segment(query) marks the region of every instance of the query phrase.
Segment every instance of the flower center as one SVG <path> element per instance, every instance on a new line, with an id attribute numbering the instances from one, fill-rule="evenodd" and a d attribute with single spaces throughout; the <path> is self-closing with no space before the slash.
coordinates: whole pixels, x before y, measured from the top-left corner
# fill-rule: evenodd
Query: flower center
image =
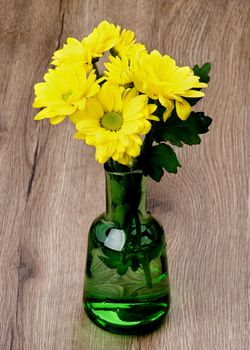
<path id="1" fill-rule="evenodd" d="M 121 128 L 123 120 L 123 116 L 116 112 L 111 111 L 113 112 L 109 112 L 105 113 L 100 122 L 103 127 L 108 130 L 115 131 L 119 130 Z"/>
<path id="2" fill-rule="evenodd" d="M 67 101 L 70 96 L 72 95 L 72 91 L 70 90 L 68 91 L 62 95 L 63 100 L 66 101 Z"/>

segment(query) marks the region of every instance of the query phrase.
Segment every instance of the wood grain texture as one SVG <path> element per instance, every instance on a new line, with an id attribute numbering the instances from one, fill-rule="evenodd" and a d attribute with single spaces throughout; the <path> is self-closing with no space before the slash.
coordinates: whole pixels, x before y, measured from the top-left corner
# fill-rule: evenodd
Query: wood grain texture
<path id="1" fill-rule="evenodd" d="M 0 350 L 7 350 L 163 350 L 167 349 L 182 350 L 246 350 L 250 349 L 249 334 L 249 241 L 249 158 L 250 30 L 250 8 L 248 0 L 137 0 L 90 1 L 86 0 L 1 0 L 0 12 L 0 214 Z M 104 18 L 136 31 L 136 37 L 151 49 L 156 48 L 173 56 L 180 65 L 192 65 L 210 60 L 213 64 L 212 79 L 204 101 L 197 107 L 214 118 L 210 133 L 204 136 L 199 147 L 186 147 L 177 152 L 183 165 L 178 175 L 166 175 L 160 185 L 149 181 L 149 198 L 150 208 L 162 223 L 166 231 L 172 291 L 172 307 L 166 323 L 157 332 L 141 337 L 128 337 L 109 334 L 94 326 L 82 312 L 81 300 L 86 252 L 87 231 L 91 222 L 104 208 L 104 179 L 101 166 L 95 163 L 92 150 L 72 138 L 73 128 L 67 122 L 53 128 L 47 121 L 33 122 L 35 112 L 31 107 L 33 96 L 33 85 L 41 79 L 48 67 L 52 53 L 70 36 L 80 38 L 88 33 Z"/>

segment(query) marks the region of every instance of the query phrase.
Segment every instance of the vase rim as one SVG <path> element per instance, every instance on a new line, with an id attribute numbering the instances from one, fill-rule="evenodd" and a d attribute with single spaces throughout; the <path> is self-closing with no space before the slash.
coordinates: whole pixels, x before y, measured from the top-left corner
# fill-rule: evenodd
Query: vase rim
<path id="1" fill-rule="evenodd" d="M 105 169 L 105 173 L 115 175 L 122 176 L 126 175 L 130 175 L 138 173 L 139 174 L 143 174 L 143 171 L 139 169 L 135 170 L 122 172 L 116 171 L 110 171 Z"/>

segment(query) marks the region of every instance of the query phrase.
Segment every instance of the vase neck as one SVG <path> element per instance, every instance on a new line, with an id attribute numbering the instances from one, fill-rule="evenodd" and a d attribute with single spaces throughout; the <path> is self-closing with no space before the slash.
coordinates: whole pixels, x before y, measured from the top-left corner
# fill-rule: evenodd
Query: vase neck
<path id="1" fill-rule="evenodd" d="M 127 219 L 123 216 L 132 215 L 136 212 L 141 216 L 147 216 L 146 199 L 146 179 L 141 171 L 137 171 L 125 173 L 112 173 L 105 171 L 106 183 L 106 214 L 110 220 L 114 220 L 122 221 Z"/>

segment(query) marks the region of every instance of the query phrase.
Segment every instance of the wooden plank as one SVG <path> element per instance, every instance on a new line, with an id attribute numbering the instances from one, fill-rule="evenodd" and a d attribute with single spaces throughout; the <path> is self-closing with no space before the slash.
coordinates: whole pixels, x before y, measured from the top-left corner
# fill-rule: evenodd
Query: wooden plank
<path id="1" fill-rule="evenodd" d="M 6 350 L 26 349 L 31 350 L 86 350 L 189 349 L 233 349 L 246 350 L 250 348 L 247 312 L 248 295 L 247 276 L 249 266 L 249 238 L 247 234 L 249 155 L 249 123 L 246 118 L 249 113 L 249 31 L 250 13 L 248 0 L 213 1 L 190 0 L 165 1 L 161 0 L 117 1 L 64 1 L 32 0 L 12 1 L 2 0 L 0 10 L 0 75 L 1 79 L 0 102 L 0 213 L 0 348 Z M 54 128 L 46 121 L 37 123 L 32 120 L 35 113 L 31 107 L 34 83 L 40 81 L 49 64 L 53 51 L 63 43 L 68 36 L 79 38 L 87 34 L 104 18 L 135 31 L 137 38 L 151 49 L 156 48 L 173 56 L 180 65 L 192 65 L 210 60 L 213 64 L 212 79 L 204 101 L 198 107 L 214 118 L 210 133 L 204 136 L 199 147 L 186 148 L 177 151 L 183 166 L 177 175 L 166 175 L 160 185 L 149 181 L 149 207 L 164 225 L 167 237 L 172 291 L 172 306 L 168 320 L 158 331 L 143 337 L 126 337 L 109 334 L 94 326 L 82 312 L 81 300 L 86 252 L 87 232 L 90 223 L 104 208 L 104 181 L 102 167 L 95 163 L 93 150 L 73 138 L 74 128 L 66 122 Z"/>

